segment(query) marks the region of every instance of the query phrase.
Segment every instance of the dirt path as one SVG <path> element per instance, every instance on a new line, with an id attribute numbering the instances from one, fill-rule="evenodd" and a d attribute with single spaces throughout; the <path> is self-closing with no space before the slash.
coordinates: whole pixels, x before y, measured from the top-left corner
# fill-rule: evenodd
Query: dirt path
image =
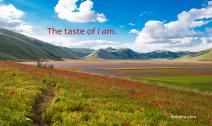
<path id="1" fill-rule="evenodd" d="M 44 122 L 42 119 L 42 117 L 43 107 L 51 102 L 54 96 L 54 87 L 49 87 L 47 91 L 41 96 L 33 106 L 34 117 L 33 118 L 33 125 L 36 126 L 50 126 L 50 124 L 49 124 L 50 122 Z"/>

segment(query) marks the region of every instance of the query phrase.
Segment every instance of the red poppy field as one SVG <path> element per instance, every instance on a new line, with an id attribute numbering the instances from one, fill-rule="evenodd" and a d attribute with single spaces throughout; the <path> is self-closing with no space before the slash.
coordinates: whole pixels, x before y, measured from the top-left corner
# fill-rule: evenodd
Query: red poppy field
<path id="1" fill-rule="evenodd" d="M 209 94 L 203 94 L 191 91 L 186 91 L 178 89 L 135 81 L 131 81 L 128 79 L 120 79 L 120 77 L 110 77 L 106 76 L 65 70 L 42 68 L 37 68 L 36 66 L 24 65 L 11 62 L 0 62 L 0 125 L 4 126 L 19 125 L 41 125 L 66 126 L 75 125 L 106 126 L 110 125 L 137 126 L 145 126 L 154 125 L 164 126 L 168 125 L 175 126 L 206 126 L 211 125 L 211 120 L 212 96 Z"/>

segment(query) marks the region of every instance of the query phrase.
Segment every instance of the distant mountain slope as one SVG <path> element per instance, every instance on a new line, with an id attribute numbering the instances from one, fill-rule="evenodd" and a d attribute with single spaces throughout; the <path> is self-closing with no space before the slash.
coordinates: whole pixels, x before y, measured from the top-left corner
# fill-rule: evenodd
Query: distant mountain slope
<path id="1" fill-rule="evenodd" d="M 212 61 L 212 48 L 204 51 L 201 51 L 196 53 L 187 55 L 180 58 L 178 59 L 184 59 L 197 60 L 208 61 Z"/>
<path id="2" fill-rule="evenodd" d="M 0 59 L 22 60 L 30 60 L 45 59 L 60 60 L 65 58 L 68 59 L 75 59 L 79 58 L 78 55 L 75 55 L 73 54 L 69 51 L 61 47 L 55 46 L 48 43 L 46 43 L 37 39 L 36 39 L 17 33 L 8 30 L 2 29 L 0 29 Z"/>
<path id="3" fill-rule="evenodd" d="M 142 59 L 142 56 L 138 53 L 130 49 L 114 49 L 110 47 L 111 48 L 101 49 L 97 50 L 92 53 L 84 58 L 88 59 Z"/>
<path id="4" fill-rule="evenodd" d="M 97 50 L 93 52 L 89 55 L 84 58 L 86 59 L 117 59 L 117 57 L 110 52 L 104 49 L 101 49 Z"/>
<path id="5" fill-rule="evenodd" d="M 157 51 L 146 53 L 139 53 L 127 48 L 123 49 L 105 48 L 107 49 L 100 49 L 92 53 L 85 58 L 90 59 L 122 59 L 175 59 L 188 54 L 191 54 L 191 52 L 175 52 L 159 50 Z"/>
<path id="6" fill-rule="evenodd" d="M 90 54 L 96 50 L 84 48 L 71 48 L 61 47 L 62 49 L 66 51 L 70 54 L 74 55 L 74 56 L 82 58 L 80 57 L 84 57 Z"/>
<path id="7" fill-rule="evenodd" d="M 118 50 L 117 49 L 110 47 L 106 48 L 105 50 L 110 52 L 114 51 Z"/>
<path id="8" fill-rule="evenodd" d="M 143 53 L 142 55 L 148 59 L 175 59 L 188 54 L 192 54 L 192 52 L 174 52 L 162 50 L 159 50 L 155 51 L 147 53 Z"/>
<path id="9" fill-rule="evenodd" d="M 130 49 L 126 48 L 122 49 L 118 49 L 111 52 L 114 56 L 115 55 L 117 59 L 144 59 L 144 56 Z"/>

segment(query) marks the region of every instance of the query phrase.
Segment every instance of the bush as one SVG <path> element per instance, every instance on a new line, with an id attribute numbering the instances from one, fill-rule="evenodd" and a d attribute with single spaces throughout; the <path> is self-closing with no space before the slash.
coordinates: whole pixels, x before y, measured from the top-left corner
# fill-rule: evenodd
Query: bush
<path id="1" fill-rule="evenodd" d="M 53 69 L 54 67 L 54 65 L 52 64 L 46 64 L 48 63 L 44 61 L 46 60 L 37 60 L 37 67 L 44 68 L 48 68 Z M 44 62 L 45 62 L 45 63 L 44 64 Z"/>

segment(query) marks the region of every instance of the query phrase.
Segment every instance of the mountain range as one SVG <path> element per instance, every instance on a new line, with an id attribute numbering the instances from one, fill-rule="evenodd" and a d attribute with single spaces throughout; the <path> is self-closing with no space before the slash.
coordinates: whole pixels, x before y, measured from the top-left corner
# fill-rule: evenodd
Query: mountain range
<path id="1" fill-rule="evenodd" d="M 194 52 L 173 52 L 169 51 L 159 50 L 153 52 L 145 53 L 139 53 L 127 48 L 123 49 L 115 49 L 110 47 L 105 49 L 100 49 L 93 52 L 89 55 L 84 58 L 89 59 L 174 59 L 190 54 L 194 54 Z"/>
<path id="2" fill-rule="evenodd" d="M 96 50 L 85 48 L 71 48 L 56 46 L 28 36 L 14 32 L 4 29 L 0 29 L 0 59 L 5 60 L 31 60 L 46 59 L 53 60 L 76 59 L 93 59 L 91 60 L 98 59 L 119 59 L 123 60 L 128 59 L 181 59 L 207 60 L 212 60 L 212 49 L 207 50 L 198 52 L 187 52 L 189 51 L 181 52 L 174 52 L 162 50 L 159 50 L 147 53 L 140 53 L 132 50 L 128 48 L 119 49 L 115 49 L 110 47 L 104 49 L 100 49 Z"/>

